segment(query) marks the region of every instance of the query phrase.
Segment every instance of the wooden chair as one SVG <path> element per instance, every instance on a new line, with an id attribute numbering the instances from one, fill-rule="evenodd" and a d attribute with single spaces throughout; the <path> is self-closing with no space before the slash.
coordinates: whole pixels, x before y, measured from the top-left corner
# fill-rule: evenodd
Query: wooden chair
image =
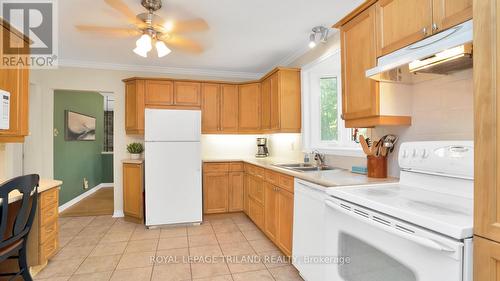
<path id="1" fill-rule="evenodd" d="M 11 273 L 0 273 L 0 276 L 12 276 L 9 280 L 15 279 L 20 276 L 27 281 L 32 281 L 27 262 L 27 245 L 28 235 L 31 229 L 36 211 L 37 205 L 39 175 L 28 175 L 12 179 L 0 185 L 0 264 L 8 259 L 18 259 L 19 272 Z M 19 208 L 12 208 L 9 211 L 9 195 L 12 191 L 21 193 L 22 197 L 19 202 Z"/>

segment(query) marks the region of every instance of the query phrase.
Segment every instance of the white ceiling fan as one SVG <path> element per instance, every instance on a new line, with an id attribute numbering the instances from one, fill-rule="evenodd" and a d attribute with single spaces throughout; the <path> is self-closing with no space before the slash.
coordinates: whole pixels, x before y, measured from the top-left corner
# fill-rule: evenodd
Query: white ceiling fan
<path id="1" fill-rule="evenodd" d="M 200 18 L 189 20 L 180 21 L 166 20 L 154 13 L 162 7 L 162 0 L 141 0 L 141 4 L 148 11 L 137 15 L 121 0 L 103 0 L 110 6 L 119 12 L 127 18 L 128 23 L 134 25 L 134 27 L 128 28 L 107 27 L 88 25 L 75 25 L 78 30 L 86 32 L 94 32 L 103 33 L 116 36 L 141 36 L 136 42 L 136 47 L 133 51 L 137 54 L 143 57 L 147 57 L 148 53 L 152 50 L 154 42 L 157 52 L 159 58 L 168 55 L 171 51 L 169 47 L 183 51 L 194 53 L 199 53 L 203 52 L 203 47 L 198 43 L 183 37 L 179 34 L 188 32 L 207 31 L 209 27 L 205 20 Z"/>

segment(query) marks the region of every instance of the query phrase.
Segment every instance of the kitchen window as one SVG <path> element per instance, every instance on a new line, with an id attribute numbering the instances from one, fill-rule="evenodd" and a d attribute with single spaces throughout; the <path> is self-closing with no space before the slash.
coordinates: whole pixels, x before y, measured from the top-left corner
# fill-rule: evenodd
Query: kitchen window
<path id="1" fill-rule="evenodd" d="M 336 51 L 313 62 L 302 69 L 303 93 L 303 105 L 304 147 L 306 151 L 318 150 L 323 153 L 348 156 L 363 156 L 363 155 L 358 143 L 353 140 L 354 130 L 345 128 L 344 123 L 341 117 L 342 107 L 341 69 L 340 58 L 340 51 Z M 366 134 L 366 129 L 358 130 L 356 132 Z"/>

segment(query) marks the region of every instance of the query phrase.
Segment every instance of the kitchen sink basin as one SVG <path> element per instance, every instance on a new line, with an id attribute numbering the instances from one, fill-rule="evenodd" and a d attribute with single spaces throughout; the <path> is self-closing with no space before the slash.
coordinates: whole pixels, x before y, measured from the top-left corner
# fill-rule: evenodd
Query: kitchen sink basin
<path id="1" fill-rule="evenodd" d="M 301 163 L 297 163 L 295 164 L 275 164 L 275 166 L 295 171 L 304 172 L 328 171 L 333 170 L 337 170 L 338 168 L 333 167 L 329 166 L 325 166 L 319 167 L 311 164 Z"/>

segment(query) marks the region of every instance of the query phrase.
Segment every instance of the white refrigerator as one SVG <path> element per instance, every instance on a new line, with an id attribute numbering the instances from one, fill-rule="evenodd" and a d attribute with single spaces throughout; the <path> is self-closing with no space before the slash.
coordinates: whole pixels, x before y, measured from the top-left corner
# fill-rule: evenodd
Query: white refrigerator
<path id="1" fill-rule="evenodd" d="M 201 133 L 201 112 L 197 110 L 179 110 L 145 109 L 145 213 L 147 226 L 187 223 L 196 223 L 202 221 L 202 189 L 201 166 L 201 147 L 200 143 Z"/>

